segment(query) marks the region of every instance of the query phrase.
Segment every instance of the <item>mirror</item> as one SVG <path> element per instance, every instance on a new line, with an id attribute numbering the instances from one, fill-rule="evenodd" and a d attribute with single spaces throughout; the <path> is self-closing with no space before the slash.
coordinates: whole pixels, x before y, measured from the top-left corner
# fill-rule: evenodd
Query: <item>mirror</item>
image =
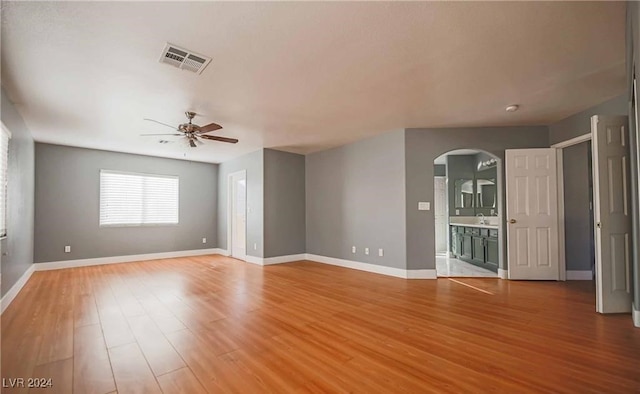
<path id="1" fill-rule="evenodd" d="M 472 208 L 474 201 L 474 196 L 473 179 L 455 179 L 455 187 L 454 191 L 455 195 L 455 208 Z"/>
<path id="2" fill-rule="evenodd" d="M 496 176 L 496 168 L 485 169 L 487 170 L 478 171 L 476 177 L 477 188 L 476 193 L 476 206 L 482 208 L 496 208 L 497 199 Z"/>

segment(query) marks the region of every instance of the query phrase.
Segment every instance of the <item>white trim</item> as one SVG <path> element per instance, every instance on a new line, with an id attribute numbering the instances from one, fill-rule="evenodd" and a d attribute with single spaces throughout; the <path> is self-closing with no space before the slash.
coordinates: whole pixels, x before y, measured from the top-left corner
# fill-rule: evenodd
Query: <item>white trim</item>
<path id="1" fill-rule="evenodd" d="M 35 270 L 34 264 L 31 264 L 30 266 L 18 280 L 11 288 L 2 298 L 0 302 L 1 306 L 0 314 L 4 312 L 12 302 L 28 281 Z"/>
<path id="2" fill-rule="evenodd" d="M 223 256 L 229 257 L 230 255 L 229 251 L 225 249 L 218 248 L 214 250 L 216 250 L 219 252 L 216 254 L 219 254 Z"/>
<path id="3" fill-rule="evenodd" d="M 190 250 L 158 253 L 131 255 L 94 258 L 60 261 L 37 263 L 34 264 L 35 271 L 41 271 L 88 266 L 131 262 L 171 258 L 194 256 L 226 253 L 226 251 L 217 248 L 208 249 Z"/>
<path id="4" fill-rule="evenodd" d="M 244 257 L 246 257 L 245 261 L 249 263 L 263 266 L 270 265 L 280 264 L 298 261 L 307 260 L 307 254 L 296 254 L 294 255 L 277 256 L 275 257 L 265 258 L 247 255 Z"/>
<path id="5" fill-rule="evenodd" d="M 593 278 L 593 272 L 590 270 L 567 270 L 566 273 L 566 279 L 569 280 L 592 280 Z"/>
<path id="6" fill-rule="evenodd" d="M 557 185 L 558 231 L 558 257 L 559 281 L 567 281 L 566 264 L 565 213 L 564 196 L 564 180 L 563 157 L 563 149 L 556 149 L 556 161 L 557 181 Z"/>
<path id="7" fill-rule="evenodd" d="M 1 126 L 2 128 L 7 134 L 10 140 L 12 138 L 12 134 L 8 127 L 6 125 L 3 121 L 0 121 Z"/>
<path id="8" fill-rule="evenodd" d="M 633 322 L 636 327 L 640 328 L 640 309 L 636 309 L 636 305 L 634 304 L 633 303 L 632 312 L 633 318 Z"/>
<path id="9" fill-rule="evenodd" d="M 417 270 L 406 270 L 406 278 L 409 279 L 437 279 L 437 273 L 435 269 L 419 269 Z"/>
<path id="10" fill-rule="evenodd" d="M 498 272 L 497 273 L 499 278 L 502 279 L 508 279 L 508 270 L 503 270 L 505 269 L 498 268 Z"/>
<path id="11" fill-rule="evenodd" d="M 263 258 L 249 255 L 245 255 L 244 261 L 248 263 L 259 265 L 264 265 L 263 262 Z M 231 257 L 236 258 L 235 256 L 229 255 Z"/>
<path id="12" fill-rule="evenodd" d="M 579 144 L 588 141 L 590 141 L 592 138 L 591 132 L 575 137 L 571 139 L 559 142 L 550 146 L 552 148 L 564 148 Z"/>
<path id="13" fill-rule="evenodd" d="M 269 258 L 264 258 L 263 261 L 263 265 L 270 265 L 286 263 L 297 261 L 306 260 L 307 258 L 306 254 L 302 254 L 290 255 L 273 257 Z"/>
<path id="14" fill-rule="evenodd" d="M 367 263 L 348 260 L 311 254 L 306 254 L 306 259 L 312 261 L 337 266 L 369 272 L 406 279 L 437 279 L 436 270 L 434 269 L 408 270 L 398 268 L 383 266 Z"/>

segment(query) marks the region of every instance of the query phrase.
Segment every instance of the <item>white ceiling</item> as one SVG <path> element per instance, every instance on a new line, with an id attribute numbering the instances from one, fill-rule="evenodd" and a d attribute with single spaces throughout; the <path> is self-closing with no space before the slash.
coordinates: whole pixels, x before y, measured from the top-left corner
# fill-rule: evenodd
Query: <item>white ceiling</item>
<path id="1" fill-rule="evenodd" d="M 218 163 L 265 146 L 305 154 L 392 130 L 413 127 L 436 127 L 549 124 L 625 91 L 625 2 L 301 2 L 208 2 L 186 3 L 152 2 L 2 2 L 2 82 L 37 141 Z M 156 137 L 139 137 L 140 133 L 172 131 L 141 119 L 150 118 L 173 124 L 182 123 L 185 109 L 203 114 L 195 122 L 202 125 L 214 121 L 225 126 L 219 134 L 241 139 L 237 146 L 212 142 L 193 150 L 177 143 L 160 145 Z M 214 58 L 200 76 L 157 62 L 166 41 Z M 521 111 L 506 114 L 505 105 L 519 103 Z"/>

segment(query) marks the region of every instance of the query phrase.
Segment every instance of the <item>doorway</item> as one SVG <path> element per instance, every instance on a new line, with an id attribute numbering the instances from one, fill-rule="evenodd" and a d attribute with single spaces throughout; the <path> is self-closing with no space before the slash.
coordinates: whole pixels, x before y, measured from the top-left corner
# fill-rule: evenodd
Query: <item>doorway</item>
<path id="1" fill-rule="evenodd" d="M 499 178 L 500 159 L 486 152 L 473 149 L 461 149 L 445 153 L 434 160 L 434 211 L 436 272 L 438 277 L 490 277 L 497 278 L 501 259 L 500 222 L 499 216 L 501 197 Z"/>
<path id="2" fill-rule="evenodd" d="M 228 183 L 229 190 L 228 207 L 228 249 L 232 257 L 243 260 L 246 260 L 246 213 L 247 215 L 246 200 L 247 191 L 246 182 L 246 172 L 245 170 L 229 174 Z"/>
<path id="3" fill-rule="evenodd" d="M 562 164 L 564 193 L 564 224 L 566 280 L 593 280 L 595 265 L 593 215 L 593 184 L 591 152 L 591 141 L 585 141 L 562 149 Z"/>
<path id="4" fill-rule="evenodd" d="M 594 224 L 592 228 L 594 242 L 593 251 L 596 270 L 590 269 L 588 278 L 573 277 L 573 279 L 591 279 L 595 276 L 596 300 L 596 310 L 601 313 L 616 313 L 629 312 L 631 308 L 630 277 L 630 249 L 628 241 L 631 237 L 632 218 L 629 202 L 630 181 L 629 170 L 628 116 L 594 115 L 591 119 L 591 132 L 551 146 L 558 149 L 558 157 L 562 158 L 566 150 L 587 141 L 591 147 L 592 168 L 592 220 Z M 571 208 L 574 203 L 573 199 L 567 198 L 562 201 L 560 218 L 565 219 L 564 211 Z M 559 185 L 570 180 L 570 176 L 563 174 L 564 167 L 559 166 Z M 570 272 L 567 265 L 567 280 Z M 568 243 L 566 250 L 570 250 Z"/>

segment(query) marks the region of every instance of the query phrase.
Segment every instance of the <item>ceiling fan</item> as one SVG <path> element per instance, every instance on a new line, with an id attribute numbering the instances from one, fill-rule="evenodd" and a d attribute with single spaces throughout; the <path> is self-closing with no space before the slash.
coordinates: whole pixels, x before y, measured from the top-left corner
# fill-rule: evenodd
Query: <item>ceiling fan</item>
<path id="1" fill-rule="evenodd" d="M 179 133 L 155 134 L 141 134 L 141 136 L 181 136 L 187 138 L 190 146 L 194 148 L 197 147 L 196 143 L 201 143 L 200 139 L 204 139 L 230 143 L 237 143 L 239 139 L 217 136 L 211 136 L 206 134 L 223 128 L 214 122 L 204 126 L 200 126 L 192 123 L 192 119 L 196 116 L 196 113 L 188 110 L 185 114 L 189 122 L 181 124 L 176 127 L 156 120 L 146 118 L 143 120 L 151 121 L 174 129 Z"/>

